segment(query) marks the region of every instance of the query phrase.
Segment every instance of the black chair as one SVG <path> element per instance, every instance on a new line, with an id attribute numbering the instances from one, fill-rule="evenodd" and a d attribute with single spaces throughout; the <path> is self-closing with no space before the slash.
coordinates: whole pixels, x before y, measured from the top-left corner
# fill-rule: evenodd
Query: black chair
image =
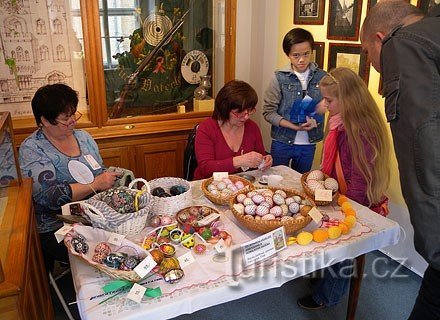
<path id="1" fill-rule="evenodd" d="M 192 181 L 194 178 L 194 172 L 198 165 L 195 153 L 195 139 L 197 130 L 199 125 L 197 124 L 190 132 L 188 136 L 187 144 L 184 153 L 184 160 L 183 164 L 184 168 L 184 178 L 188 181 Z"/>

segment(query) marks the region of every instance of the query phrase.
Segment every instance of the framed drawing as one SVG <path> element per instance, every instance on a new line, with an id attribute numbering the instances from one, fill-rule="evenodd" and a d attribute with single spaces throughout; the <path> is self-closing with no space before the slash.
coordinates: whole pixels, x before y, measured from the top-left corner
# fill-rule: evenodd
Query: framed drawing
<path id="1" fill-rule="evenodd" d="M 367 55 L 362 52 L 361 44 L 329 43 L 328 70 L 338 67 L 346 67 L 351 69 L 359 75 L 366 83 L 368 85 L 369 78 L 370 62 L 367 57 Z"/>
<path id="2" fill-rule="evenodd" d="M 317 63 L 319 68 L 322 69 L 323 69 L 324 61 L 324 57 L 325 43 L 323 42 L 314 42 L 314 44 L 312 50 L 312 61 L 316 62 Z"/>
<path id="3" fill-rule="evenodd" d="M 334 0 L 329 2 L 329 14 L 327 32 L 327 38 L 333 40 L 338 40 L 357 41 L 359 36 L 360 17 L 362 5 L 362 0 Z"/>
<path id="4" fill-rule="evenodd" d="M 378 1 L 379 0 L 368 0 L 367 5 L 367 13 L 369 12 L 370 8 L 374 6 Z M 408 2 L 410 2 L 410 0 L 405 0 Z M 420 4 L 421 1 L 422 0 L 418 0 Z"/>
<path id="5" fill-rule="evenodd" d="M 418 0 L 417 5 L 421 10 L 422 12 L 426 14 L 429 10 L 432 7 L 438 4 L 440 4 L 440 0 Z"/>
<path id="6" fill-rule="evenodd" d="M 325 0 L 294 0 L 294 24 L 306 24 L 315 25 L 324 24 L 324 10 Z"/>

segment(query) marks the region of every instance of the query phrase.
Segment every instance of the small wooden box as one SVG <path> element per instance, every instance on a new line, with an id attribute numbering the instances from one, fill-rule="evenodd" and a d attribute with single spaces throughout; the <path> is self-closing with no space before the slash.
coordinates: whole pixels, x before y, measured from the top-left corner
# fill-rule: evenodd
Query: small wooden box
<path id="1" fill-rule="evenodd" d="M 213 111 L 214 107 L 214 99 L 210 98 L 212 99 L 199 100 L 193 99 L 194 109 L 194 111 L 198 112 L 205 111 Z"/>

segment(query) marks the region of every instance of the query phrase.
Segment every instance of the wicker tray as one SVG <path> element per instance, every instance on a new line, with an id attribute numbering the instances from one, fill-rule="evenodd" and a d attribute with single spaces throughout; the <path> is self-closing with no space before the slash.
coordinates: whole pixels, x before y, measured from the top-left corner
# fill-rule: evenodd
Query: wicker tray
<path id="1" fill-rule="evenodd" d="M 92 266 L 103 272 L 113 278 L 137 282 L 143 279 L 134 271 L 125 271 L 111 268 L 103 264 L 98 263 L 92 260 L 92 258 L 96 244 L 100 242 L 107 242 L 110 236 L 110 232 L 100 229 L 89 227 L 88 226 L 74 225 L 73 230 L 68 233 L 64 238 L 64 244 L 72 255 L 76 256 Z M 124 239 L 120 250 L 114 250 L 120 252 L 125 252 L 131 254 L 134 252 L 143 257 L 147 257 L 147 251 L 134 243 L 126 239 Z M 79 253 L 75 251 L 71 243 L 71 241 L 75 234 L 80 234 L 84 236 L 89 246 L 89 251 L 85 254 Z"/>
<path id="2" fill-rule="evenodd" d="M 309 216 L 303 217 L 303 219 L 294 219 L 285 221 L 271 220 L 258 220 L 246 218 L 244 214 L 238 212 L 233 205 L 237 203 L 236 196 L 241 193 L 245 193 L 248 191 L 240 191 L 236 193 L 234 197 L 230 199 L 230 208 L 239 223 L 244 226 L 248 229 L 260 233 L 266 233 L 276 229 L 282 226 L 284 226 L 286 234 L 290 234 L 303 228 L 307 226 L 313 219 Z M 255 190 L 264 189 L 269 189 L 273 191 L 279 190 L 283 190 L 287 195 L 289 197 L 297 195 L 304 199 L 307 199 L 313 207 L 315 205 L 314 201 L 305 194 L 298 191 L 292 189 L 271 187 L 266 188 L 255 188 Z"/>
<path id="3" fill-rule="evenodd" d="M 211 207 L 205 206 L 190 206 L 192 207 L 188 207 L 181 210 L 176 214 L 176 221 L 182 225 L 189 222 L 188 221 L 189 218 L 193 218 L 196 220 L 193 220 L 191 224 L 194 226 L 199 227 L 206 226 L 200 224 L 199 221 L 200 220 L 211 214 L 215 213 L 220 215 L 220 212 L 218 210 Z M 195 209 L 197 210 L 193 210 L 193 208 Z"/>
<path id="4" fill-rule="evenodd" d="M 173 216 L 180 210 L 191 205 L 192 199 L 192 192 L 191 185 L 188 181 L 181 178 L 173 177 L 164 177 L 151 180 L 148 183 L 151 190 L 155 189 L 157 187 L 162 187 L 167 193 L 171 187 L 177 185 L 181 185 L 185 187 L 187 191 L 181 194 L 175 196 L 167 197 L 159 197 L 152 195 L 154 203 L 153 207 L 151 209 L 151 213 L 154 215 Z M 146 183 L 145 179 L 139 179 L 140 182 Z"/>
<path id="5" fill-rule="evenodd" d="M 301 180 L 301 184 L 306 195 L 313 199 L 315 198 L 314 196 L 314 192 L 309 188 L 306 181 L 310 171 L 303 174 L 302 173 Z M 331 201 L 325 201 L 313 200 L 317 206 L 323 206 L 331 204 L 332 202 L 337 200 L 338 196 L 338 192 L 335 192 L 333 195 L 333 200 Z M 325 178 L 328 178 L 329 176 L 325 174 L 324 173 Z"/>
<path id="6" fill-rule="evenodd" d="M 207 179 L 202 182 L 201 188 L 205 196 L 212 202 L 216 204 L 223 205 L 229 205 L 230 199 L 233 199 L 237 193 L 238 194 L 241 191 L 249 191 L 255 189 L 254 185 L 247 180 L 239 176 L 235 175 L 229 175 L 228 178 L 234 183 L 238 181 L 244 182 L 243 183 L 245 187 L 245 188 L 242 189 L 233 194 L 229 197 L 228 198 L 224 198 L 211 194 L 207 188 L 213 181 L 213 177 Z"/>

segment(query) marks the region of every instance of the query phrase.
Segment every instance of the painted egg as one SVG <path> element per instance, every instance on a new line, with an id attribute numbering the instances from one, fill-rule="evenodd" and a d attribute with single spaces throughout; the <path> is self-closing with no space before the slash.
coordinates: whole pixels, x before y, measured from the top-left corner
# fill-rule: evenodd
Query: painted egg
<path id="1" fill-rule="evenodd" d="M 223 178 L 223 182 L 227 184 L 228 185 L 229 184 L 233 184 L 233 183 L 229 178 L 225 178 L 224 180 Z"/>
<path id="2" fill-rule="evenodd" d="M 156 215 L 155 215 L 153 216 L 152 216 L 150 220 L 149 225 L 154 228 L 158 227 L 161 223 L 161 217 Z"/>
<path id="3" fill-rule="evenodd" d="M 251 198 L 248 198 L 248 197 L 244 199 L 243 202 L 244 206 L 253 205 L 254 203 Z"/>
<path id="4" fill-rule="evenodd" d="M 276 189 L 275 194 L 279 194 L 284 198 L 288 197 L 287 196 L 286 192 L 283 190 L 277 190 Z"/>
<path id="5" fill-rule="evenodd" d="M 269 213 L 275 216 L 276 217 L 282 216 L 282 214 L 283 212 L 281 207 L 279 206 L 275 206 L 270 209 Z"/>
<path id="6" fill-rule="evenodd" d="M 269 203 L 270 205 L 270 207 L 272 207 L 274 203 L 272 197 L 273 196 L 265 196 L 265 202 Z"/>
<path id="7" fill-rule="evenodd" d="M 264 215 L 266 216 L 261 217 L 261 220 L 274 220 L 276 217 L 272 214 L 268 213 L 270 214 Z"/>
<path id="8" fill-rule="evenodd" d="M 221 191 L 226 188 L 226 183 L 225 183 L 222 181 L 217 184 L 217 189 Z"/>
<path id="9" fill-rule="evenodd" d="M 172 223 L 172 218 L 169 216 L 162 216 L 161 219 L 161 225 L 168 225 Z"/>
<path id="10" fill-rule="evenodd" d="M 337 180 L 333 178 L 328 178 L 324 181 L 324 185 L 326 189 L 329 189 L 335 192 L 338 190 L 339 186 Z"/>
<path id="11" fill-rule="evenodd" d="M 246 206 L 244 210 L 246 214 L 255 215 L 255 214 L 257 207 L 255 204 L 250 205 Z"/>
<path id="12" fill-rule="evenodd" d="M 214 190 L 217 190 L 217 187 L 215 185 L 211 184 L 209 186 L 208 184 L 207 190 L 211 192 Z"/>
<path id="13" fill-rule="evenodd" d="M 286 205 L 290 205 L 290 204 L 295 202 L 295 200 L 291 197 L 289 197 L 285 199 L 285 201 Z"/>
<path id="14" fill-rule="evenodd" d="M 277 193 L 273 195 L 273 202 L 278 205 L 284 204 L 285 202 L 284 197 L 280 194 Z"/>
<path id="15" fill-rule="evenodd" d="M 306 216 L 308 215 L 308 213 L 312 208 L 312 207 L 308 205 L 304 205 L 304 206 L 300 208 L 300 211 L 301 215 Z"/>
<path id="16" fill-rule="evenodd" d="M 274 193 L 273 191 L 266 189 L 264 190 L 263 190 L 261 194 L 266 197 L 272 197 Z"/>
<path id="17" fill-rule="evenodd" d="M 258 205 L 265 201 L 265 200 L 264 196 L 260 195 L 261 194 L 257 194 L 253 196 L 252 199 L 253 202 Z"/>
<path id="18" fill-rule="evenodd" d="M 296 203 L 301 204 L 302 198 L 299 196 L 295 195 L 294 197 L 293 195 L 293 199 L 294 199 Z"/>
<path id="19" fill-rule="evenodd" d="M 324 180 L 324 173 L 322 171 L 318 170 L 312 170 L 308 175 L 306 181 L 308 182 L 310 180 Z"/>
<path id="20" fill-rule="evenodd" d="M 195 240 L 193 235 L 189 234 L 184 234 L 182 237 L 182 239 L 181 244 L 185 247 L 189 249 L 193 248 L 195 244 Z"/>
<path id="21" fill-rule="evenodd" d="M 234 192 L 238 191 L 238 188 L 233 184 L 228 184 L 227 186 L 227 190 L 228 189 Z"/>
<path id="22" fill-rule="evenodd" d="M 264 202 L 260 203 L 260 206 L 264 206 L 268 208 L 269 209 L 273 206 L 273 202 L 271 203 L 270 203 L 266 201 L 262 201 Z"/>
<path id="23" fill-rule="evenodd" d="M 253 191 L 255 190 L 251 191 L 247 193 L 247 197 L 251 198 L 255 195 L 258 194 L 257 191 Z"/>
<path id="24" fill-rule="evenodd" d="M 292 220 L 294 219 L 290 216 L 285 216 L 281 217 L 281 219 L 282 222 Z"/>
<path id="25" fill-rule="evenodd" d="M 294 214 L 298 213 L 300 209 L 300 205 L 298 203 L 294 202 L 290 204 L 289 203 L 288 209 L 289 207 L 289 211 L 293 214 Z"/>
<path id="26" fill-rule="evenodd" d="M 160 187 L 157 187 L 153 189 L 151 193 L 154 196 L 158 196 L 158 197 L 163 193 L 165 193 L 165 190 L 164 189 Z"/>
<path id="27" fill-rule="evenodd" d="M 325 189 L 324 184 L 322 182 L 315 180 L 308 180 L 307 184 L 308 186 L 313 192 L 318 189 Z"/>
<path id="28" fill-rule="evenodd" d="M 265 206 L 261 205 L 259 205 L 256 209 L 256 214 L 259 216 L 263 216 L 269 213 L 269 208 Z"/>
<path id="29" fill-rule="evenodd" d="M 187 191 L 186 187 L 185 187 L 181 185 L 175 185 L 170 188 L 170 194 L 174 196 L 179 195 Z"/>
<path id="30" fill-rule="evenodd" d="M 219 190 L 215 189 L 214 189 L 210 191 L 211 194 L 215 196 L 218 196 L 220 194 Z"/>
<path id="31" fill-rule="evenodd" d="M 245 208 L 243 204 L 241 203 L 237 203 L 239 204 L 234 204 L 233 206 L 235 210 L 241 214 L 245 213 L 244 212 L 244 208 Z"/>
<path id="32" fill-rule="evenodd" d="M 235 181 L 235 186 L 239 189 L 243 189 L 244 187 L 244 183 L 241 181 L 237 181 L 236 183 Z"/>
<path id="33" fill-rule="evenodd" d="M 288 214 L 289 212 L 288 206 L 285 204 L 281 204 L 280 206 L 282 210 L 282 214 L 283 216 Z"/>
<path id="34" fill-rule="evenodd" d="M 247 198 L 245 194 L 238 194 L 236 197 L 237 202 L 242 203 L 243 203 L 243 201 Z"/>

